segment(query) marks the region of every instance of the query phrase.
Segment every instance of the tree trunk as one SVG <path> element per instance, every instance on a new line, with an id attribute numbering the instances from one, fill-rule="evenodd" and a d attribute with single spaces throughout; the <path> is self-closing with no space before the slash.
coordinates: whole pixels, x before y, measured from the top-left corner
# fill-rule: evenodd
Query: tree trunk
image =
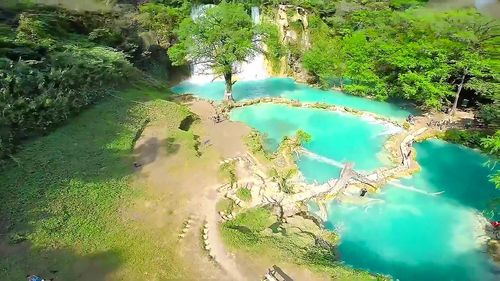
<path id="1" fill-rule="evenodd" d="M 453 106 L 450 112 L 450 114 L 452 117 L 455 113 L 457 108 L 460 95 L 461 91 L 462 90 L 465 77 L 466 74 L 464 73 L 461 78 L 460 85 L 459 83 L 455 98 Z"/>
<path id="2" fill-rule="evenodd" d="M 225 73 L 224 75 L 226 90 L 225 88 L 224 100 L 234 101 L 232 94 L 232 88 L 233 84 L 232 79 L 232 72 L 228 72 L 230 73 Z"/>
<path id="3" fill-rule="evenodd" d="M 340 79 L 340 90 L 343 91 L 344 85 L 344 80 L 342 76 Z"/>

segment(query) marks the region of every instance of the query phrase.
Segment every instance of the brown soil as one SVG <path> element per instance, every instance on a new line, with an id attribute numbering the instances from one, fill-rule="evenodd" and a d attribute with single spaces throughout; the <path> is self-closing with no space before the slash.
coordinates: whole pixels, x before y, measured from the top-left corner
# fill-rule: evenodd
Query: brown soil
<path id="1" fill-rule="evenodd" d="M 226 121 L 216 124 L 209 118 L 216 113 L 211 104 L 205 101 L 191 100 L 186 103 L 192 112 L 201 120 L 190 129 L 199 136 L 201 156 L 193 155 L 189 147 L 168 138 L 162 124 L 154 123 L 149 125 L 138 140 L 134 151 L 137 162 L 143 164 L 136 172 L 135 185 L 145 191 L 147 199 L 138 200 L 134 207 L 125 212 L 125 217 L 142 223 L 144 227 L 163 234 L 164 243 L 174 243 L 175 251 L 184 266 L 183 271 L 189 275 L 181 277 L 185 280 L 199 280 L 203 279 L 220 280 L 259 280 L 273 264 L 277 264 L 297 280 L 325 280 L 321 276 L 293 265 L 282 265 L 277 261 L 271 261 L 240 253 L 231 253 L 224 247 L 218 232 L 219 217 L 214 208 L 219 197 L 216 188 L 223 184 L 217 176 L 220 160 L 244 155 L 248 152 L 242 138 L 251 131 L 248 127 L 241 123 Z M 209 226 L 209 241 L 216 261 L 211 260 L 203 246 L 201 231 L 205 220 Z M 189 216 L 194 216 L 195 220 L 184 238 L 180 242 L 177 237 Z"/>

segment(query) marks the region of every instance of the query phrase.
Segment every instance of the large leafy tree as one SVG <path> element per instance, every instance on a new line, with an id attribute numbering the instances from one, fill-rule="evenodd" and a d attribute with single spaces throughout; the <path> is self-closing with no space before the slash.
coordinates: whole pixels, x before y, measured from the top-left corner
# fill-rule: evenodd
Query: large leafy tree
<path id="1" fill-rule="evenodd" d="M 475 10 L 466 9 L 453 11 L 437 17 L 435 21 L 441 24 L 433 26 L 435 33 L 455 43 L 454 49 L 449 50 L 448 61 L 451 70 L 450 75 L 456 88 L 455 96 L 451 112 L 452 115 L 456 109 L 463 89 L 468 89 L 473 90 L 476 94 L 492 98 L 498 89 L 498 64 L 495 68 L 495 63 L 490 59 L 498 55 L 498 42 L 500 25 L 497 21 L 481 15 Z"/>
<path id="2" fill-rule="evenodd" d="M 179 65 L 188 63 L 205 65 L 207 69 L 203 70 L 209 73 L 224 77 L 226 86 L 225 95 L 225 99 L 232 100 L 233 75 L 237 72 L 237 64 L 250 58 L 257 50 L 257 45 L 253 43 L 253 39 L 257 32 L 248 13 L 245 10 L 242 4 L 222 2 L 218 5 L 206 10 L 205 14 L 194 20 L 189 18 L 184 20 L 181 24 L 178 30 L 178 43 L 173 46 L 168 52 L 175 65 Z"/>
<path id="3" fill-rule="evenodd" d="M 139 6 L 139 13 L 137 17 L 138 21 L 142 27 L 152 31 L 154 33 L 155 43 L 165 48 L 170 47 L 175 37 L 174 29 L 178 26 L 179 22 L 188 15 L 190 6 L 188 2 L 184 2 L 178 6 L 170 6 L 160 3 L 151 2 Z"/>
<path id="4" fill-rule="evenodd" d="M 489 137 L 483 139 L 482 142 L 483 149 L 485 150 L 495 158 L 495 160 L 492 160 L 490 164 L 494 167 L 497 163 L 497 159 L 500 158 L 500 130 L 497 130 L 495 134 Z M 494 173 L 491 177 L 491 181 L 495 184 L 498 189 L 500 189 L 500 170 L 496 170 Z"/>

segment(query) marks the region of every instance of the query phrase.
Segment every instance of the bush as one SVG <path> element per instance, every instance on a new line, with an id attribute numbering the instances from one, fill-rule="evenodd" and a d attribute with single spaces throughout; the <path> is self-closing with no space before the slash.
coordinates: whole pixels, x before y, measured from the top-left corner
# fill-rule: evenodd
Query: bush
<path id="1" fill-rule="evenodd" d="M 236 195 L 238 198 L 246 202 L 247 202 L 251 201 L 252 197 L 251 190 L 247 188 L 242 188 L 244 187 L 237 189 Z"/>
<path id="2" fill-rule="evenodd" d="M 222 198 L 224 199 L 219 200 L 216 205 L 216 211 L 219 212 L 223 212 L 227 214 L 233 212 L 235 205 L 233 200 L 226 198 Z"/>
<path id="3" fill-rule="evenodd" d="M 470 130 L 448 129 L 444 134 L 442 138 L 447 141 L 454 143 L 461 144 L 469 147 L 476 148 L 481 148 L 481 141 L 487 134 L 478 131 Z"/>
<path id="4" fill-rule="evenodd" d="M 231 187 L 237 182 L 236 163 L 235 161 L 230 161 L 222 164 L 219 168 L 219 175 L 222 179 L 223 180 L 228 182 L 231 186 Z"/>
<path id="5" fill-rule="evenodd" d="M 107 91 L 132 77 L 134 73 L 131 65 L 126 59 L 122 53 L 102 47 L 82 48 L 71 45 L 65 47 L 60 51 L 54 52 L 44 61 L 15 61 L 4 59 L 6 66 L 0 69 L 0 107 L 4 109 L 0 121 L 0 158 L 5 155 L 11 153 L 16 143 L 23 138 L 42 133 L 65 120 L 93 102 Z"/>
<path id="6" fill-rule="evenodd" d="M 252 130 L 246 139 L 246 144 L 249 148 L 251 152 L 255 154 L 266 153 L 266 151 L 264 147 L 264 138 L 258 131 Z"/>
<path id="7" fill-rule="evenodd" d="M 500 125 L 500 103 L 493 103 L 491 104 L 482 105 L 479 110 L 478 113 L 478 117 L 482 119 L 486 125 L 491 125 L 498 126 L 499 123 Z"/>
<path id="8" fill-rule="evenodd" d="M 271 213 L 269 209 L 263 208 L 253 208 L 255 209 L 250 209 L 245 212 L 238 214 L 235 219 L 225 222 L 224 226 L 231 228 L 240 228 L 242 227 L 247 229 L 252 232 L 258 232 L 262 231 L 271 225 L 275 220 Z"/>

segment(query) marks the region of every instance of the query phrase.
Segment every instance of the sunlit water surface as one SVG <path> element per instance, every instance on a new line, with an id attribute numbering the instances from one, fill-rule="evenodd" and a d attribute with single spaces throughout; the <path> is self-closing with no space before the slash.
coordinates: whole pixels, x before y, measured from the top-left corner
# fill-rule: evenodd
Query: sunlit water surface
<path id="1" fill-rule="evenodd" d="M 476 210 L 484 210 L 491 198 L 500 196 L 488 179 L 491 169 L 485 166 L 487 157 L 471 149 L 437 140 L 430 140 L 416 145 L 417 159 L 423 169 L 410 178 L 400 180 L 398 184 L 428 192 L 444 192 L 435 196 L 415 192 L 388 185 L 379 193 L 371 196 L 380 200 L 376 205 L 360 206 L 331 202 L 328 207 L 328 219 L 326 226 L 341 233 L 342 241 L 339 250 L 342 261 L 351 266 L 390 275 L 399 280 L 498 280 L 494 266 L 489 261 L 487 255 L 478 248 L 474 231 Z M 299 128 L 312 135 L 312 141 L 305 145 L 307 149 L 319 155 L 333 160 L 355 162 L 355 169 L 369 171 L 382 166 L 392 165 L 384 154 L 383 145 L 390 130 L 386 124 L 343 113 L 331 112 L 318 109 L 295 108 L 282 105 L 260 104 L 231 111 L 231 119 L 243 122 L 265 134 L 267 147 L 274 150 L 282 138 L 294 134 Z M 307 101 L 319 101 L 343 105 L 400 119 L 409 113 L 398 106 L 349 96 L 339 93 L 322 91 L 298 84 L 289 79 L 270 79 L 242 84 L 233 91 L 237 100 L 263 96 L 279 96 Z M 312 158 L 301 156 L 298 163 L 301 171 L 308 181 L 323 182 L 340 174 L 338 168 Z M 174 88 L 178 92 L 191 92 L 208 99 L 217 100 L 222 99 L 223 85 L 216 84 L 188 86 L 184 84 Z"/>
<path id="2" fill-rule="evenodd" d="M 233 90 L 233 96 L 236 101 L 240 100 L 264 97 L 280 97 L 287 98 L 304 102 L 318 102 L 342 106 L 374 113 L 397 119 L 402 119 L 407 117 L 410 112 L 415 113 L 414 111 L 403 106 L 390 103 L 374 101 L 364 98 L 347 95 L 337 91 L 326 91 L 311 87 L 304 84 L 296 83 L 292 78 L 269 78 L 269 79 L 254 81 L 242 81 L 235 84 Z M 222 101 L 224 93 L 224 83 L 220 81 L 204 84 L 198 84 L 186 82 L 180 84 L 172 89 L 175 93 L 192 93 L 203 98 L 216 101 Z"/>

